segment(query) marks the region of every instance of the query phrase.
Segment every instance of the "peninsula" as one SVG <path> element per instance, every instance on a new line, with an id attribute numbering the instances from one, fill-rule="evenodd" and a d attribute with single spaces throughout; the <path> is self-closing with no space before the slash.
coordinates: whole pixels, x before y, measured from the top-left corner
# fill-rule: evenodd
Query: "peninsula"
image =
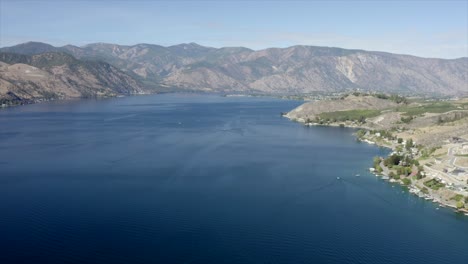
<path id="1" fill-rule="evenodd" d="M 370 171 L 386 180 L 407 186 L 411 192 L 420 197 L 451 208 L 468 215 L 468 99 L 437 100 L 411 99 L 395 95 L 360 93 L 356 93 L 306 103 L 283 115 L 288 118 L 308 126 L 316 125 L 350 127 L 359 128 L 356 134 L 358 140 L 392 149 L 394 151 L 387 157 L 375 157 L 373 166 Z"/>

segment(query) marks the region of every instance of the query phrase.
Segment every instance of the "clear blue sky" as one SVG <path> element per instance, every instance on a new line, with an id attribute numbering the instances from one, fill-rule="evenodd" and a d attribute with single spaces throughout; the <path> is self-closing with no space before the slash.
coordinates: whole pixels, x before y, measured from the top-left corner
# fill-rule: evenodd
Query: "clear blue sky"
<path id="1" fill-rule="evenodd" d="M 284 47 L 298 44 L 376 50 L 430 57 L 454 58 L 468 56 L 468 0 L 448 1 L 251 1 L 152 1 L 130 0 L 98 1 L 77 0 L 79 1 L 0 0 L 0 46 L 9 46 L 28 41 L 41 41 L 56 45 L 74 44 L 81 45 L 96 42 L 124 44 L 151 43 L 165 46 L 182 43 L 196 42 L 202 45 L 217 47 L 226 46 L 243 46 L 254 49 L 261 49 L 269 47 Z"/>

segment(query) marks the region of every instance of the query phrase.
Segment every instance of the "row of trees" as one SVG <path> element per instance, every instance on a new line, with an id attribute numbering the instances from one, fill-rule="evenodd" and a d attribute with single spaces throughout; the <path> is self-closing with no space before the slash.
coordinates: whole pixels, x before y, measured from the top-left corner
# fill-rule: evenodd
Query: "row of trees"
<path id="1" fill-rule="evenodd" d="M 393 101 L 399 104 L 400 103 L 408 104 L 408 99 L 402 96 L 396 95 L 377 94 L 374 94 L 375 97 L 380 99 L 384 99 Z"/>

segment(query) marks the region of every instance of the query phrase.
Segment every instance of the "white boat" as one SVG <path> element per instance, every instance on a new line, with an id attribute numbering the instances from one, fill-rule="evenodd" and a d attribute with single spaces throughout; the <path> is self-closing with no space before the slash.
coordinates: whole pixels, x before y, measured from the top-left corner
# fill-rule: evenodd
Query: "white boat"
<path id="1" fill-rule="evenodd" d="M 358 177 L 361 175 L 359 174 L 354 175 L 357 177 Z"/>

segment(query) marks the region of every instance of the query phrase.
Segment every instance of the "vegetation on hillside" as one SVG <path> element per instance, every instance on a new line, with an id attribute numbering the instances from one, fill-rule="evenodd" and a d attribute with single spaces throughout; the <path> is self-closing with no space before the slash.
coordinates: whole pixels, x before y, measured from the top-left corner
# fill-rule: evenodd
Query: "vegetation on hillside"
<path id="1" fill-rule="evenodd" d="M 357 109 L 359 110 L 340 111 L 330 112 L 323 113 L 319 115 L 319 121 L 322 120 L 326 122 L 349 121 L 356 121 L 360 123 L 365 123 L 366 118 L 369 118 L 377 116 L 382 112 L 379 110 Z"/>
<path id="2" fill-rule="evenodd" d="M 435 103 L 430 103 L 417 106 L 406 106 L 397 108 L 396 111 L 405 113 L 403 114 L 407 116 L 412 116 L 421 115 L 425 113 L 443 113 L 459 109 L 454 104 L 447 102 L 433 102 Z"/>

